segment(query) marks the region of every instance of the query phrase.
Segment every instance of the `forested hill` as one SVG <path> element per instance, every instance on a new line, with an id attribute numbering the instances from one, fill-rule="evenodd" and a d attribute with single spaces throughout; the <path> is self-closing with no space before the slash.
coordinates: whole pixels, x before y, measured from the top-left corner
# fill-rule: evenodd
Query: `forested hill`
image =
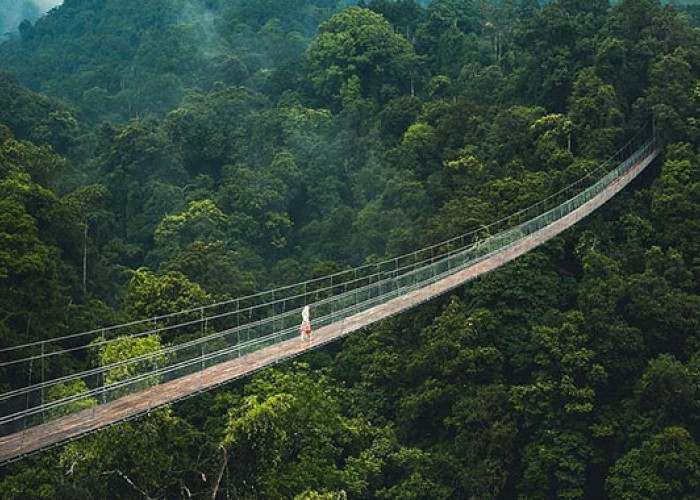
<path id="1" fill-rule="evenodd" d="M 0 469 L 0 498 L 345 498 L 414 499 L 451 498 L 699 498 L 700 472 L 700 37 L 685 15 L 651 0 L 625 0 L 612 7 L 603 0 L 562 0 L 552 3 L 469 0 L 339 2 L 331 0 L 67 0 L 0 48 L 0 348 L 206 304 L 397 255 L 483 226 L 540 200 L 589 172 L 654 116 L 663 148 L 663 159 L 595 216 L 548 244 L 455 293 L 300 360 L 32 458 Z M 26 373 L 0 368 L 0 391 L 151 351 L 183 340 L 164 334 L 118 342 Z M 44 394 L 47 402 L 87 390 L 80 380 Z M 135 374 L 113 372 L 111 381 Z"/>
<path id="2" fill-rule="evenodd" d="M 343 6 L 343 0 L 293 0 L 282 2 L 259 1 L 185 0 L 68 0 L 35 23 L 21 23 L 17 38 L 0 46 L 0 64 L 17 75 L 24 83 L 34 89 L 70 100 L 84 119 L 92 122 L 105 119 L 124 121 L 137 116 L 152 114 L 161 116 L 179 103 L 187 88 L 209 89 L 213 83 L 260 85 L 265 78 L 263 70 L 282 65 L 300 56 L 321 22 Z"/>

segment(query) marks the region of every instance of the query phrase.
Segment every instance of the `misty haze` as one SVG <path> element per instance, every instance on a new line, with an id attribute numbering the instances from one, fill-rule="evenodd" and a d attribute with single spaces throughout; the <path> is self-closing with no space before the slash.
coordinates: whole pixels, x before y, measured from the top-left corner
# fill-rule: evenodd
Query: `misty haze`
<path id="1" fill-rule="evenodd" d="M 62 0 L 0 0 L 0 36 L 0 40 L 6 37 L 8 33 L 16 32 L 20 23 L 25 19 L 33 23 L 38 18 L 52 8 L 62 4 Z"/>

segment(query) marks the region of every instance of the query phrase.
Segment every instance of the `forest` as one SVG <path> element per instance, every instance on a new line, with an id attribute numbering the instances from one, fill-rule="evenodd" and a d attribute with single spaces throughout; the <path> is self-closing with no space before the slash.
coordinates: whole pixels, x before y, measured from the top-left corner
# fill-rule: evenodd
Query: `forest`
<path id="1" fill-rule="evenodd" d="M 22 20 L 0 45 L 0 348 L 202 306 L 395 256 L 479 228 L 541 200 L 597 166 L 653 118 L 663 152 L 636 181 L 590 217 L 543 246 L 449 294 L 318 350 L 196 397 L 0 468 L 0 499 L 390 499 L 700 499 L 700 23 L 700 6 L 654 0 L 432 0 L 66 0 L 35 21 Z M 58 375 L 107 362 L 97 351 L 50 368 Z M 0 394 L 21 385 L 27 375 L 0 366 Z M 128 347 L 137 353 L 152 348 L 145 339 Z"/>

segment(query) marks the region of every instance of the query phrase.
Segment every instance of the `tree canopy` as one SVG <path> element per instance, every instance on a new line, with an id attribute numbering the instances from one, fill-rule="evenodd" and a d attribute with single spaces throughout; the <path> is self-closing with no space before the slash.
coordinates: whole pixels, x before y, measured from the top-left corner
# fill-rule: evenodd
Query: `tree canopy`
<path id="1" fill-rule="evenodd" d="M 650 0 L 521 2 L 456 0 L 413 1 L 269 0 L 67 0 L 35 22 L 26 21 L 0 45 L 0 348 L 157 316 L 150 335 L 91 344 L 85 355 L 73 354 L 71 341 L 59 343 L 62 360 L 33 371 L 0 367 L 0 390 L 4 393 L 40 379 L 103 366 L 111 384 L 163 363 L 168 348 L 206 331 L 169 331 L 170 314 L 371 263 L 470 232 L 475 244 L 491 236 L 489 224 L 534 204 L 587 175 L 653 121 L 662 153 L 641 177 L 594 214 L 545 245 L 451 293 L 303 357 L 45 453 L 0 469 L 0 498 L 292 498 L 301 499 L 568 498 L 696 498 L 700 483 L 700 66 L 700 9 Z M 69 380 L 43 395 L 52 402 L 94 390 L 95 381 Z M 65 411 L 93 408 L 99 398 L 86 396 Z M 156 375 L 139 381 L 145 387 L 160 382 Z"/>

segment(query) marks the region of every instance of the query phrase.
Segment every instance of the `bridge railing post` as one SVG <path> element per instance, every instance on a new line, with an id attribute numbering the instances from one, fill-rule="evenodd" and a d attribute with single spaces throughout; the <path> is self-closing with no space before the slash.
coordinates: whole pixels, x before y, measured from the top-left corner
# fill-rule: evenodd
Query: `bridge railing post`
<path id="1" fill-rule="evenodd" d="M 44 368 L 45 343 L 43 340 L 41 343 L 41 395 L 40 393 L 41 401 L 41 416 L 42 424 L 45 420 L 45 415 L 44 406 L 45 402 L 44 391 L 44 376 L 45 375 Z"/>
<path id="2" fill-rule="evenodd" d="M 245 343 L 246 347 L 245 348 L 247 354 L 249 348 L 250 334 L 251 325 L 252 321 L 252 307 L 249 311 L 249 320 L 247 325 L 246 326 L 246 338 Z"/>
<path id="3" fill-rule="evenodd" d="M 277 315 L 277 305 L 275 301 L 275 292 L 273 289 L 271 292 L 271 304 L 270 304 L 272 309 L 271 324 L 271 332 L 274 333 L 275 329 L 275 322 Z"/>
<path id="4" fill-rule="evenodd" d="M 334 308 L 335 302 L 332 298 L 334 297 L 333 280 L 333 274 L 331 274 L 330 277 L 329 294 L 331 298 L 330 304 L 331 314 L 332 316 L 334 313 Z"/>
<path id="5" fill-rule="evenodd" d="M 101 387 L 102 402 L 104 405 L 107 401 L 106 400 L 106 381 L 105 372 L 106 371 L 102 370 L 100 371 Z"/>
<path id="6" fill-rule="evenodd" d="M 30 396 L 32 392 L 28 391 L 26 398 L 25 411 L 23 417 L 23 430 L 26 430 L 27 426 L 28 414 L 31 402 Z M 31 383 L 32 379 L 33 357 L 29 360 L 28 371 L 28 381 L 27 386 L 29 387 L 33 384 Z"/>
<path id="7" fill-rule="evenodd" d="M 158 357 L 160 349 L 159 350 L 153 352 L 153 369 L 154 375 L 155 376 L 151 377 L 153 381 L 152 386 L 158 385 L 160 376 L 158 374 Z"/>
<path id="8" fill-rule="evenodd" d="M 391 281 L 392 288 L 392 292 L 395 291 L 398 296 L 399 284 L 400 286 L 399 279 L 399 261 L 398 257 L 394 259 L 394 272 Z"/>
<path id="9" fill-rule="evenodd" d="M 205 368 L 205 345 L 203 341 L 200 345 L 201 346 L 200 353 L 200 357 L 201 363 L 200 361 L 201 370 L 204 370 Z"/>

